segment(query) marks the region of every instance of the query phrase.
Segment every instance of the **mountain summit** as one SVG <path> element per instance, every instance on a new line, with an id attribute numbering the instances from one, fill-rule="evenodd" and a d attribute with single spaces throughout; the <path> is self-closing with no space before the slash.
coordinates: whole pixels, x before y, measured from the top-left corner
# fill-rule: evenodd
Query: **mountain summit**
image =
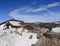
<path id="1" fill-rule="evenodd" d="M 56 33 L 59 34 L 60 33 L 59 29 L 60 31 L 60 24 L 56 23 L 45 23 L 41 22 L 37 23 L 28 23 L 21 21 L 13 19 L 6 21 L 0 24 L 0 46 L 33 46 L 34 45 L 39 46 L 35 44 L 39 43 L 40 45 L 41 40 L 41 36 L 48 36 L 46 37 L 50 36 L 52 39 L 53 35 L 56 35 L 57 36 Z M 55 37 L 58 38 L 59 38 L 59 37 Z M 58 31 L 57 32 L 57 30 L 58 30 Z M 52 32 L 54 33 L 51 33 Z"/>

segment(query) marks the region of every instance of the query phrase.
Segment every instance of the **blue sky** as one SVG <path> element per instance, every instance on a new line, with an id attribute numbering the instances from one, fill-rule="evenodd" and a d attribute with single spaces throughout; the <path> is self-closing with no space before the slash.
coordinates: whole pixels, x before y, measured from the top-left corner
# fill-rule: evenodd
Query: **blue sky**
<path id="1" fill-rule="evenodd" d="M 10 19 L 14 19 L 21 20 L 27 22 L 49 22 L 60 21 L 60 0 L 0 0 L 0 22 L 2 22 Z"/>

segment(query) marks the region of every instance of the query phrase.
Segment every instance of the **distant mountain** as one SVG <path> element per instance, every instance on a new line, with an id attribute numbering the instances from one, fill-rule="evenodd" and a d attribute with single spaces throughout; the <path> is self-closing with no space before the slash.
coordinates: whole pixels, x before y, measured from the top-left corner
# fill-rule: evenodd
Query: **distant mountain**
<path id="1" fill-rule="evenodd" d="M 58 21 L 54 23 L 59 24 L 60 24 L 60 21 Z"/>

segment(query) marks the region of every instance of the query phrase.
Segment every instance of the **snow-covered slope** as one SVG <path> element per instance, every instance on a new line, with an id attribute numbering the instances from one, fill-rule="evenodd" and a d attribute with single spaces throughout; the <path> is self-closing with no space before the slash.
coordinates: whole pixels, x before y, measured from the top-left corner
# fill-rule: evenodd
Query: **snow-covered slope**
<path id="1" fill-rule="evenodd" d="M 17 22 L 17 21 L 8 21 L 0 25 L 0 46 L 31 46 L 33 44 L 35 44 L 39 40 L 37 39 L 37 34 L 36 33 L 31 33 L 31 32 L 29 32 L 27 33 L 27 31 L 30 31 L 26 29 L 24 29 L 24 31 L 22 29 L 24 28 L 21 26 L 21 22 Z M 19 28 L 16 28 L 16 27 L 19 27 Z M 7 28 L 8 26 L 9 28 Z M 12 26 L 14 26 L 12 27 Z M 20 27 L 19 26 L 20 26 Z M 14 28 L 13 27 L 14 27 Z"/>
<path id="2" fill-rule="evenodd" d="M 40 36 L 43 36 L 43 34 L 45 34 L 44 36 L 49 36 L 49 37 L 52 36 L 52 37 L 56 35 L 56 33 L 58 34 L 58 33 L 60 33 L 60 24 L 56 24 L 56 23 L 40 23 L 40 22 L 39 23 L 25 23 L 23 21 L 19 21 L 19 20 L 8 20 L 8 21 L 6 21 L 0 24 L 0 46 L 32 46 L 32 45 L 36 45 L 37 46 L 36 44 L 40 45 L 42 40 L 40 39 L 41 38 Z M 48 33 L 46 33 L 48 31 Z M 46 34 L 48 34 L 46 35 Z"/>

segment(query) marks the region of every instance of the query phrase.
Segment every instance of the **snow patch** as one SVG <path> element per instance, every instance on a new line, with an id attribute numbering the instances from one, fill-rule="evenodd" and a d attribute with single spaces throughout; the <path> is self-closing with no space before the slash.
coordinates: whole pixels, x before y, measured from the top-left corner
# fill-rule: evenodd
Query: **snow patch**
<path id="1" fill-rule="evenodd" d="M 20 26 L 20 24 L 18 24 L 22 22 L 10 21 L 11 24 L 16 26 Z"/>
<path id="2" fill-rule="evenodd" d="M 51 31 L 58 33 L 60 33 L 60 27 L 56 27 L 51 29 L 53 30 Z"/>
<path id="3" fill-rule="evenodd" d="M 0 24 L 0 30 L 2 30 L 6 27 L 3 26 L 6 24 L 2 24 L 1 26 Z"/>

